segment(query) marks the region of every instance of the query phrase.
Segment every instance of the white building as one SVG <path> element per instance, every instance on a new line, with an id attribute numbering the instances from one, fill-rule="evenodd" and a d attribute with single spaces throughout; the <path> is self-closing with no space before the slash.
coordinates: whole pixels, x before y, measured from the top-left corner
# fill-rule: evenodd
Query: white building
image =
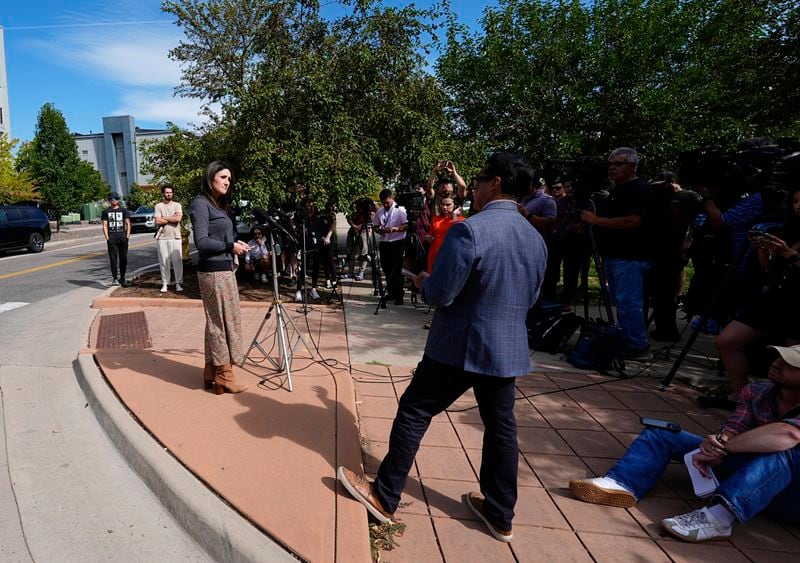
<path id="1" fill-rule="evenodd" d="M 11 135 L 8 86 L 6 70 L 4 41 L 4 32 L 2 26 L 0 26 L 0 133 L 5 133 L 10 139 Z"/>
<path id="2" fill-rule="evenodd" d="M 104 181 L 115 191 L 124 196 L 128 194 L 133 183 L 148 186 L 153 177 L 141 174 L 141 141 L 162 139 L 173 134 L 171 130 L 141 129 L 136 126 L 133 116 L 103 117 L 103 133 L 74 134 L 80 158 L 89 163 L 99 171 Z"/>

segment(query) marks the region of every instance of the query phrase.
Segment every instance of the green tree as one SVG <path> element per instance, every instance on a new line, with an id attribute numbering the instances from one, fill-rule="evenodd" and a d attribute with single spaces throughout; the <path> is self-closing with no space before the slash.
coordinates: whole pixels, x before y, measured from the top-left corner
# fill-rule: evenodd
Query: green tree
<path id="1" fill-rule="evenodd" d="M 157 185 L 169 185 L 173 187 L 175 200 L 188 203 L 199 191 L 205 166 L 211 161 L 223 157 L 226 153 L 214 144 L 213 140 L 220 136 L 218 130 L 208 131 L 204 135 L 183 130 L 169 122 L 168 127 L 174 134 L 156 141 L 147 141 L 141 144 L 142 158 L 141 173 L 153 176 L 153 183 Z"/>
<path id="2" fill-rule="evenodd" d="M 521 149 L 536 161 L 579 154 L 603 154 L 618 145 L 634 146 L 647 156 L 649 172 L 674 164 L 680 151 L 706 144 L 730 145 L 740 138 L 758 134 L 793 135 L 800 133 L 797 74 L 785 70 L 798 68 L 798 3 L 781 0 L 726 1 L 720 0 L 503 0 L 484 14 L 481 31 L 473 33 L 453 25 L 444 53 L 435 67 L 450 97 L 451 118 L 463 138 L 483 140 L 490 145 Z"/>
<path id="3" fill-rule="evenodd" d="M 321 19 L 318 2 L 304 0 L 265 2 L 246 0 L 240 2 L 183 0 L 163 2 L 162 9 L 176 16 L 188 39 L 170 53 L 183 66 L 183 80 L 177 92 L 219 104 L 222 110 L 201 133 L 199 154 L 229 161 L 243 197 L 263 207 L 287 198 L 287 188 L 301 182 L 320 205 L 328 203 L 344 208 L 353 198 L 397 177 L 424 177 L 432 164 L 453 139 L 444 111 L 446 98 L 437 81 L 427 72 L 421 50 L 435 38 L 434 12 L 413 8 L 386 8 L 371 0 L 348 2 L 351 12 L 331 22 Z"/>
<path id="4" fill-rule="evenodd" d="M 58 215 L 68 211 L 77 211 L 82 203 L 100 198 L 110 189 L 102 180 L 100 174 L 87 163 L 80 160 L 74 138 L 70 133 L 62 113 L 48 102 L 41 109 L 39 113 L 34 137 L 30 144 L 21 148 L 17 163 L 18 169 L 31 175 L 43 200 L 51 205 Z"/>
<path id="5" fill-rule="evenodd" d="M 137 183 L 132 183 L 126 199 L 126 206 L 132 211 L 133 211 L 142 206 L 146 206 L 153 207 L 162 199 L 160 190 L 143 190 L 141 186 Z"/>
<path id="6" fill-rule="evenodd" d="M 32 182 L 29 176 L 25 172 L 21 173 L 16 170 L 13 155 L 13 150 L 18 141 L 15 139 L 9 139 L 5 133 L 0 133 L 0 204 L 7 204 L 21 201 L 34 200 L 36 196 Z"/>

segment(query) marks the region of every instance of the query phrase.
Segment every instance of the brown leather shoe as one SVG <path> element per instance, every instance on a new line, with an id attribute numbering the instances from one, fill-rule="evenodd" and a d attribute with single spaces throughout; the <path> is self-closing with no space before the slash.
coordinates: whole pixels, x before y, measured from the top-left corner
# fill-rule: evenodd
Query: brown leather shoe
<path id="1" fill-rule="evenodd" d="M 213 363 L 209 362 L 205 364 L 203 373 L 204 387 L 207 390 L 212 390 L 214 386 L 214 382 L 215 368 Z"/>
<path id="2" fill-rule="evenodd" d="M 373 484 L 363 477 L 356 474 L 347 468 L 340 466 L 337 471 L 337 477 L 352 497 L 359 501 L 375 519 L 382 523 L 393 523 L 393 515 L 385 510 L 378 499 L 375 496 L 373 490 Z"/>
<path id="3" fill-rule="evenodd" d="M 215 393 L 219 395 L 226 392 L 231 393 L 240 393 L 246 390 L 246 386 L 237 383 L 235 377 L 231 364 L 226 364 L 221 366 L 216 366 L 214 381 L 215 389 Z"/>
<path id="4" fill-rule="evenodd" d="M 498 540 L 506 543 L 511 542 L 513 538 L 513 534 L 511 530 L 504 530 L 490 522 L 484 511 L 484 498 L 478 491 L 473 491 L 463 495 L 463 500 L 467 506 L 471 509 L 473 513 L 481 519 L 487 527 L 493 537 Z"/>

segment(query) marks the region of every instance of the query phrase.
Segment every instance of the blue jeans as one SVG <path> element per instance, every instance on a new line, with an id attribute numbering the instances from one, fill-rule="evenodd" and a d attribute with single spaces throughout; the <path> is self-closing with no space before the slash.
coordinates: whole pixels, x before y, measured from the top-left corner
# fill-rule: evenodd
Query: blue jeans
<path id="1" fill-rule="evenodd" d="M 713 498 L 723 501 L 740 522 L 745 522 L 765 510 L 782 519 L 800 523 L 800 457 L 800 446 L 785 451 L 766 454 L 730 454 L 717 466 L 713 468 L 720 484 Z M 687 432 L 673 433 L 668 431 L 648 428 L 643 430 L 624 455 L 606 475 L 630 490 L 639 501 L 654 486 L 665 470 L 670 460 L 682 461 L 685 454 L 699 447 L 704 438 Z"/>
<path id="2" fill-rule="evenodd" d="M 647 261 L 626 260 L 614 258 L 606 258 L 603 263 L 607 277 L 612 298 L 617 308 L 617 320 L 621 330 L 624 345 L 630 349 L 641 350 L 649 348 L 649 341 L 645 326 L 644 309 L 643 281 L 644 275 L 649 269 L 651 263 Z"/>

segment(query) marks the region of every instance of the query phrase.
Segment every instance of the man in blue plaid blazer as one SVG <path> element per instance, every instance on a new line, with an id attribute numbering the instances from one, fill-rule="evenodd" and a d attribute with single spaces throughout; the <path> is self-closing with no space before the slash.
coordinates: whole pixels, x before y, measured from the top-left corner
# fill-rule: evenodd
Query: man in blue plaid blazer
<path id="1" fill-rule="evenodd" d="M 401 398 L 390 436 L 389 451 L 380 466 L 375 482 L 371 483 L 345 468 L 339 468 L 339 478 L 350 493 L 379 521 L 390 522 L 397 507 L 418 448 L 432 418 L 448 407 L 468 389 L 473 389 L 485 430 L 480 476 L 481 491 L 467 493 L 463 499 L 496 539 L 507 542 L 512 540 L 511 526 L 517 495 L 518 448 L 514 412 L 514 377 L 528 374 L 531 370 L 525 322 L 526 314 L 536 301 L 543 278 L 547 260 L 546 246 L 538 232 L 520 213 L 516 200 L 527 193 L 531 175 L 530 165 L 522 158 L 510 153 L 495 153 L 474 180 L 474 206 L 480 213 L 451 226 L 431 274 L 423 272 L 414 280 L 426 302 L 437 307 L 423 357 L 408 388 Z"/>

